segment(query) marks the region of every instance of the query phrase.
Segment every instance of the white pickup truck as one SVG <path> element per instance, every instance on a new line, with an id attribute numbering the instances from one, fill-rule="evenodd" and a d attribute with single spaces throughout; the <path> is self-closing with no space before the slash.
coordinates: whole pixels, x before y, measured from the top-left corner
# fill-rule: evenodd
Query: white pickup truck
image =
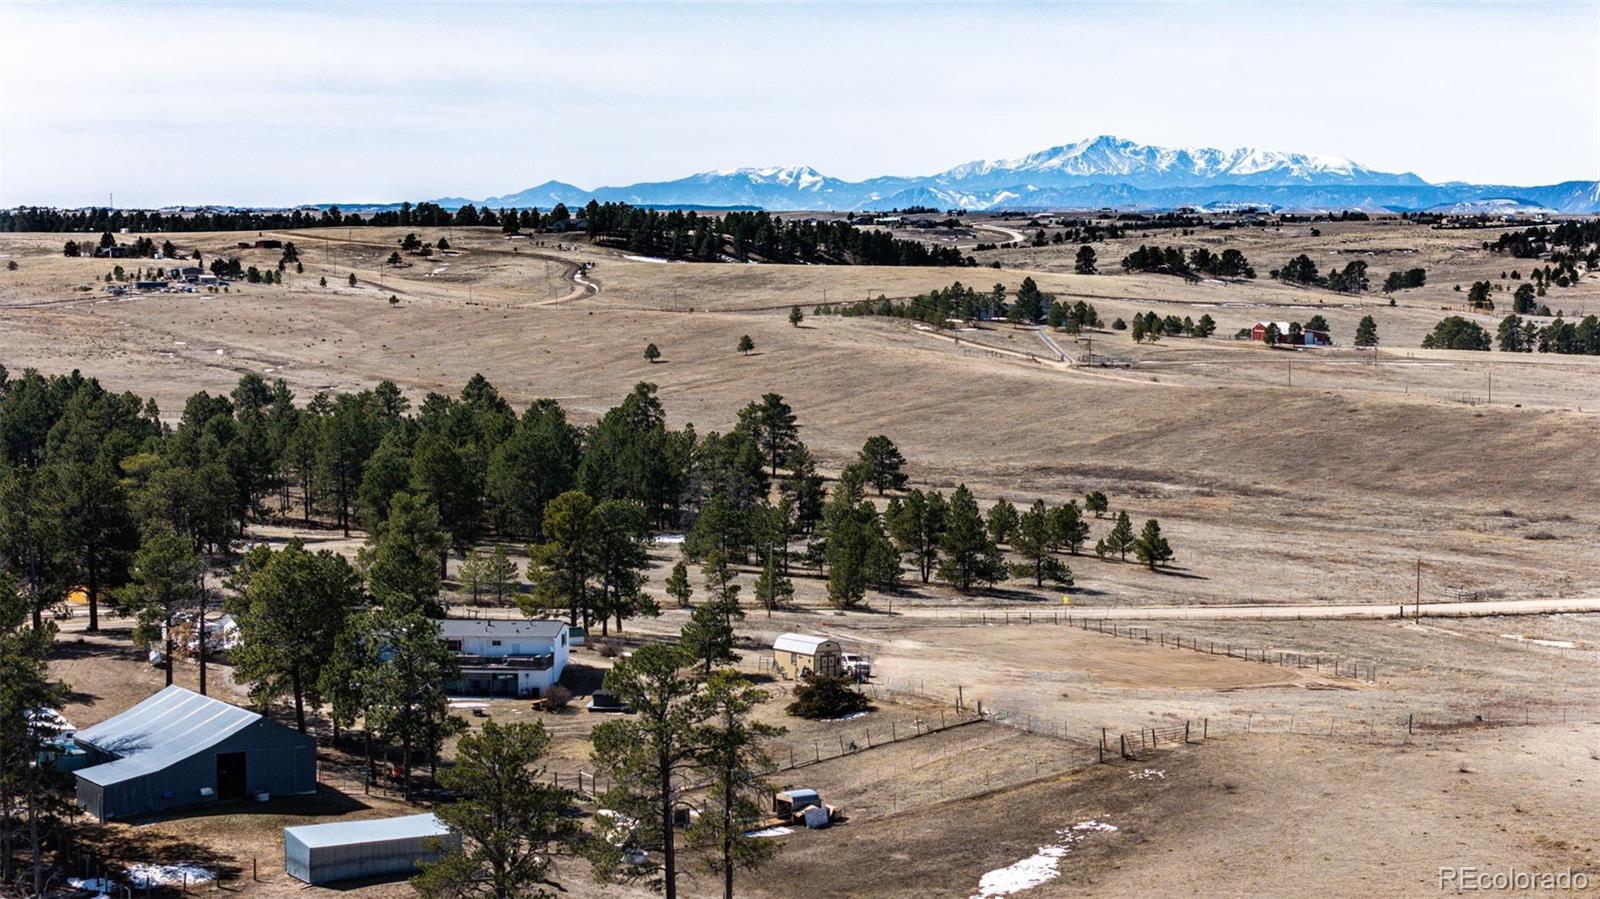
<path id="1" fill-rule="evenodd" d="M 845 676 L 861 680 L 869 679 L 872 673 L 870 660 L 860 655 L 849 653 L 842 653 L 840 657 L 841 667 Z"/>

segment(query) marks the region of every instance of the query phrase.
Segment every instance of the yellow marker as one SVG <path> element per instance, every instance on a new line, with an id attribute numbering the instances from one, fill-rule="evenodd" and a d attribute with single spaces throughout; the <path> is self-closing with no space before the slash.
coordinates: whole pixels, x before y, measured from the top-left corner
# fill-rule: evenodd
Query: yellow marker
<path id="1" fill-rule="evenodd" d="M 1062 595 L 1062 601 L 1063 605 L 1070 605 L 1070 596 Z"/>

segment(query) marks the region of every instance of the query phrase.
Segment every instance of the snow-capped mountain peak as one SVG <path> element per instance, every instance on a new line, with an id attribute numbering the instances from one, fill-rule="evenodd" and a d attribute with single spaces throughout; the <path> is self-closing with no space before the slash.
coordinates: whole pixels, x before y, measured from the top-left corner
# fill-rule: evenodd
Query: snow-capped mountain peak
<path id="1" fill-rule="evenodd" d="M 1142 144 L 1110 135 L 1102 135 L 1012 159 L 980 160 L 957 166 L 936 177 L 947 183 L 1007 179 L 1038 174 L 1078 180 L 1119 181 L 1142 187 L 1186 186 L 1201 182 L 1224 183 L 1337 183 L 1376 178 L 1378 183 L 1395 183 L 1396 179 L 1416 179 L 1412 176 L 1379 174 L 1346 158 L 1247 148 L 1224 150 L 1210 147 L 1176 148 Z"/>
<path id="2" fill-rule="evenodd" d="M 594 200 L 657 206 L 745 207 L 772 210 L 853 210 L 922 207 L 970 209 L 1079 209 L 1103 207 L 1167 209 L 1183 206 L 1214 208 L 1248 206 L 1299 209 L 1420 209 L 1509 198 L 1527 206 L 1570 212 L 1600 211 L 1600 183 L 1586 180 L 1531 187 L 1453 183 L 1432 185 L 1413 174 L 1379 172 L 1346 157 L 1250 148 L 1170 147 L 1144 144 L 1112 135 L 1099 135 L 1013 158 L 976 160 L 927 176 L 885 176 L 854 182 L 829 177 L 803 164 L 710 170 L 674 180 L 585 189 L 553 181 L 514 195 L 492 198 L 485 205 L 547 208 L 559 200 L 570 207 Z"/>
<path id="3" fill-rule="evenodd" d="M 755 184 L 771 184 L 802 190 L 814 190 L 826 180 L 825 176 L 808 166 L 791 165 L 789 166 L 745 167 L 716 170 L 701 174 L 701 178 L 743 178 Z"/>

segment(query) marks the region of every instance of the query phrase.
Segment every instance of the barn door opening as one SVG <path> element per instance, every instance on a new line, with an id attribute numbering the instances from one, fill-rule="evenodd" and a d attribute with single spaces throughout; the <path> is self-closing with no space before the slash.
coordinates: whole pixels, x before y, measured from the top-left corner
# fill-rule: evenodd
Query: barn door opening
<path id="1" fill-rule="evenodd" d="M 245 798 L 247 785 L 245 752 L 235 752 L 233 753 L 221 753 L 216 756 L 216 774 L 218 798 L 222 800 L 239 799 Z"/>

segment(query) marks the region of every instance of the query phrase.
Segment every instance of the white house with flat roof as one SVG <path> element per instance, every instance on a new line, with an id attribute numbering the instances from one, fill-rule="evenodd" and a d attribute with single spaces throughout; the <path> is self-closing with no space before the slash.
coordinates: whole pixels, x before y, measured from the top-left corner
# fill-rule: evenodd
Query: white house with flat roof
<path id="1" fill-rule="evenodd" d="M 567 623 L 553 620 L 486 619 L 446 619 L 438 622 L 439 638 L 455 656 L 461 671 L 461 678 L 446 685 L 447 692 L 465 695 L 542 697 L 559 681 L 569 659 L 570 639 Z"/>

